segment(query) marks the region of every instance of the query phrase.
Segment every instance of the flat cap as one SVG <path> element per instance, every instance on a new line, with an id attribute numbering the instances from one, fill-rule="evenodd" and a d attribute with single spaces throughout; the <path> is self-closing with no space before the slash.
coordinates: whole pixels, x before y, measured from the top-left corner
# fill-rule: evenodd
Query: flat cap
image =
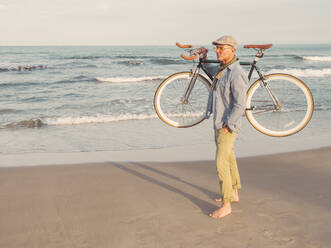
<path id="1" fill-rule="evenodd" d="M 223 36 L 212 42 L 213 45 L 229 45 L 235 48 L 236 50 L 237 48 L 237 43 L 236 39 L 232 36 L 228 35 L 224 35 L 226 36 Z"/>

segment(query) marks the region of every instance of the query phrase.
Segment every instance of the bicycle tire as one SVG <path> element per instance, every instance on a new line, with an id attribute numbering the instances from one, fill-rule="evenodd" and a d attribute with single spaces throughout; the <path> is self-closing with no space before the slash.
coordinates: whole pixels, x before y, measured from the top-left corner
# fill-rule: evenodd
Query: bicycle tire
<path id="1" fill-rule="evenodd" d="M 247 91 L 246 112 L 246 117 L 253 127 L 265 135 L 276 137 L 283 137 L 295 134 L 304 128 L 308 123 L 311 120 L 314 109 L 314 101 L 310 90 L 301 80 L 291 75 L 287 74 L 276 73 L 276 74 L 265 75 L 264 80 L 276 96 L 281 102 L 282 106 L 278 110 L 274 106 L 270 96 L 264 86 L 264 84 L 261 79 L 259 79 L 253 83 Z"/>
<path id="2" fill-rule="evenodd" d="M 205 77 L 198 73 L 197 79 L 193 88 L 187 104 L 182 103 L 181 99 L 184 95 L 189 84 L 193 74 L 190 72 L 180 72 L 172 75 L 165 79 L 158 87 L 155 93 L 154 100 L 154 108 L 159 118 L 168 125 L 179 128 L 184 128 L 191 127 L 200 123 L 206 118 L 207 107 L 209 94 L 211 90 L 210 87 L 210 83 Z"/>

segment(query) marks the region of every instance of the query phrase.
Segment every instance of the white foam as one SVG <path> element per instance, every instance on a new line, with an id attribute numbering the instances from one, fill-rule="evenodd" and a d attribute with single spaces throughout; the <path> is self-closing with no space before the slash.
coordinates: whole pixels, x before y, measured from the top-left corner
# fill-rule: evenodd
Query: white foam
<path id="1" fill-rule="evenodd" d="M 281 70 L 275 69 L 271 70 L 266 74 L 277 73 L 283 73 L 293 75 L 299 77 L 321 77 L 330 76 L 331 74 L 331 68 L 327 68 L 323 69 L 285 69 Z"/>
<path id="2" fill-rule="evenodd" d="M 141 114 L 124 114 L 126 115 L 112 116 L 102 115 L 90 116 L 86 116 L 74 117 L 72 116 L 55 118 L 47 118 L 43 120 L 44 123 L 48 125 L 76 125 L 94 123 L 104 123 L 121 121 L 136 120 L 141 120 L 158 118 L 156 114 L 147 115 Z"/>
<path id="3" fill-rule="evenodd" d="M 105 123 L 122 121 L 139 120 L 155 119 L 159 117 L 155 114 L 126 114 L 117 116 L 105 115 L 97 114 L 99 115 L 91 116 L 79 116 L 77 117 L 71 116 L 55 118 L 46 118 L 42 120 L 43 123 L 47 125 L 78 125 L 82 124 L 101 123 Z M 191 112 L 187 113 L 178 113 L 170 114 L 169 116 L 177 118 L 180 117 L 198 117 L 202 115 L 204 113 L 200 112 L 198 112 L 194 113 Z"/>
<path id="4" fill-rule="evenodd" d="M 102 77 L 97 77 L 96 79 L 101 82 L 116 83 L 123 83 L 140 82 L 149 81 L 163 79 L 166 77 L 164 76 L 152 76 L 148 77 L 112 77 L 108 78 Z"/>
<path id="5" fill-rule="evenodd" d="M 331 57 L 329 56 L 303 56 L 304 61 L 305 60 L 316 61 L 330 61 L 331 63 Z"/>

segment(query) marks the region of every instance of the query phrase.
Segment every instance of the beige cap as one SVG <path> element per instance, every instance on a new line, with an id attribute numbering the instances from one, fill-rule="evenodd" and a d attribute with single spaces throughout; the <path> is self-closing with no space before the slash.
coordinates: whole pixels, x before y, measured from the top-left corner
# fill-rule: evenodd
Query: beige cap
<path id="1" fill-rule="evenodd" d="M 224 36 L 223 36 L 212 42 L 213 45 L 229 45 L 235 48 L 236 50 L 237 48 L 237 42 L 235 38 L 232 36 L 226 35 Z"/>

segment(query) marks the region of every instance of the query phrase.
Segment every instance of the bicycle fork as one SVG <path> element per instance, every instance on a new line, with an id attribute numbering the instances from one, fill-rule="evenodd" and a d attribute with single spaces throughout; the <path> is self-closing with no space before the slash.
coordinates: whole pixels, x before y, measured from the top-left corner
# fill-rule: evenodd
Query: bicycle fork
<path id="1" fill-rule="evenodd" d="M 264 76 L 262 79 L 262 85 L 264 86 L 272 100 L 274 108 L 278 111 L 279 110 L 282 108 L 282 105 L 280 101 L 277 97 L 272 91 L 270 87 L 267 82 L 264 81 Z"/>
<path id="2" fill-rule="evenodd" d="M 254 68 L 255 68 L 262 82 L 261 85 L 262 86 L 265 88 L 269 95 L 272 100 L 275 110 L 279 110 L 283 107 L 282 106 L 281 102 L 277 97 L 272 91 L 269 85 L 266 81 L 266 77 L 264 75 L 259 69 L 256 65 L 257 61 L 263 56 L 263 53 L 260 51 L 256 56 L 255 60 L 254 61 L 250 72 L 249 73 L 249 79 L 250 79 Z M 254 108 L 255 107 L 251 108 L 254 109 Z"/>
<path id="3" fill-rule="evenodd" d="M 188 105 L 186 104 L 188 104 L 188 100 L 192 91 L 192 90 L 194 86 L 199 73 L 200 67 L 198 66 L 195 70 L 195 71 L 190 74 L 194 74 L 193 75 L 191 79 L 187 89 L 184 95 L 181 99 L 182 104 Z"/>

